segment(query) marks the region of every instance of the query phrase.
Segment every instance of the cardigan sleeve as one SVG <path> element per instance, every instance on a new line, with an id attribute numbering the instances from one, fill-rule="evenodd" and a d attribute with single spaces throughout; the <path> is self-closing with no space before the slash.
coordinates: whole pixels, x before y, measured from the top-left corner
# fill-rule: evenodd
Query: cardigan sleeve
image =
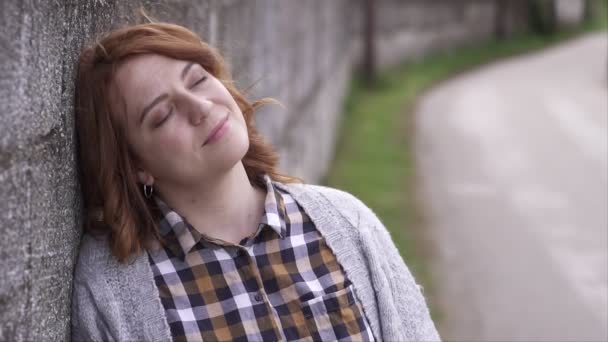
<path id="1" fill-rule="evenodd" d="M 100 278 L 101 267 L 96 264 L 94 254 L 89 252 L 93 249 L 87 248 L 86 241 L 80 248 L 78 259 L 76 264 L 72 286 L 71 311 L 71 337 L 72 341 L 116 341 L 117 339 L 113 333 L 106 319 L 108 310 L 111 310 L 111 300 L 103 290 L 104 286 L 95 285 L 104 280 Z M 88 239 L 85 235 L 84 239 Z"/>
<path id="2" fill-rule="evenodd" d="M 72 300 L 71 327 L 71 333 L 72 341 L 114 341 L 114 338 L 109 334 L 109 330 L 106 323 L 97 311 L 95 301 L 92 294 L 85 284 L 80 281 L 75 280 L 73 285 Z"/>
<path id="3" fill-rule="evenodd" d="M 354 201 L 358 210 L 359 218 L 358 227 L 364 251 L 369 262 L 378 267 L 371 267 L 372 277 L 379 293 L 377 295 L 380 315 L 382 323 L 383 337 L 387 340 L 430 341 L 439 341 L 440 337 L 432 320 L 424 297 L 420 288 L 402 258 L 386 228 L 374 212 L 359 200 L 353 196 Z"/>

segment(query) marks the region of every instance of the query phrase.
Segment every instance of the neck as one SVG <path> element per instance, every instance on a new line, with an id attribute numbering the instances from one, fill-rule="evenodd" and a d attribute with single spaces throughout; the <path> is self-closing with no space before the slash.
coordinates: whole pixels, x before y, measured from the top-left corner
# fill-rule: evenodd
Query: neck
<path id="1" fill-rule="evenodd" d="M 159 191 L 161 199 L 182 216 L 198 231 L 208 236 L 236 244 L 243 238 L 253 234 L 256 230 L 263 214 L 266 191 L 254 187 L 249 181 L 242 162 L 239 162 L 229 171 L 211 182 L 206 182 L 197 187 L 164 189 L 159 185 Z"/>

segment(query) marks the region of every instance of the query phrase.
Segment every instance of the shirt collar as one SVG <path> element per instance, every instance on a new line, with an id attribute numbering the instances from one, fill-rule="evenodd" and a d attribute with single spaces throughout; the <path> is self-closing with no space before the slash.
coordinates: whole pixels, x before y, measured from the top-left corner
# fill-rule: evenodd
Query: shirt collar
<path id="1" fill-rule="evenodd" d="M 162 214 L 159 226 L 160 234 L 167 239 L 168 247 L 178 256 L 182 258 L 202 239 L 204 241 L 217 244 L 218 240 L 207 236 L 199 232 L 186 221 L 187 220 L 171 208 L 162 200 L 157 196 L 153 196 Z M 286 210 L 284 202 L 280 192 L 277 187 L 273 185 L 272 179 L 266 173 L 263 178 L 266 189 L 265 206 L 263 215 L 260 224 L 270 228 L 278 234 L 281 238 L 285 237 L 286 231 Z M 168 233 L 173 232 L 173 234 Z"/>
<path id="2" fill-rule="evenodd" d="M 264 176 L 264 182 L 266 186 L 265 211 L 260 222 L 269 226 L 282 238 L 286 235 L 286 221 L 287 213 L 283 198 L 278 188 L 274 186 L 271 178 L 266 173 Z"/>

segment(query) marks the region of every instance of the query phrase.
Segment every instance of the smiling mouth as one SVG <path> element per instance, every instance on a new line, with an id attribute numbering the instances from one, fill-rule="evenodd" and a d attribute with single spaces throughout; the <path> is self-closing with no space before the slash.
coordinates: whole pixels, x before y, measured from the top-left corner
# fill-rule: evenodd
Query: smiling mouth
<path id="1" fill-rule="evenodd" d="M 218 134 L 219 131 L 222 136 L 224 132 L 220 132 L 220 130 L 224 131 L 225 126 L 230 114 L 231 113 L 228 113 L 225 118 L 222 119 L 213 129 L 209 134 L 202 146 L 203 146 L 214 140 Z"/>

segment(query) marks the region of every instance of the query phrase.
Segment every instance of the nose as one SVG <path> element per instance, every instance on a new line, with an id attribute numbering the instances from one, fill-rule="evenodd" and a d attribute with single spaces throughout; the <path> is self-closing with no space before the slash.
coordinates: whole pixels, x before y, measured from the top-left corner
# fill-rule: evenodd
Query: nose
<path id="1" fill-rule="evenodd" d="M 213 103 L 207 99 L 193 98 L 191 104 L 189 112 L 189 119 L 191 124 L 196 126 L 200 124 L 203 120 L 207 118 L 208 114 L 212 111 Z"/>

